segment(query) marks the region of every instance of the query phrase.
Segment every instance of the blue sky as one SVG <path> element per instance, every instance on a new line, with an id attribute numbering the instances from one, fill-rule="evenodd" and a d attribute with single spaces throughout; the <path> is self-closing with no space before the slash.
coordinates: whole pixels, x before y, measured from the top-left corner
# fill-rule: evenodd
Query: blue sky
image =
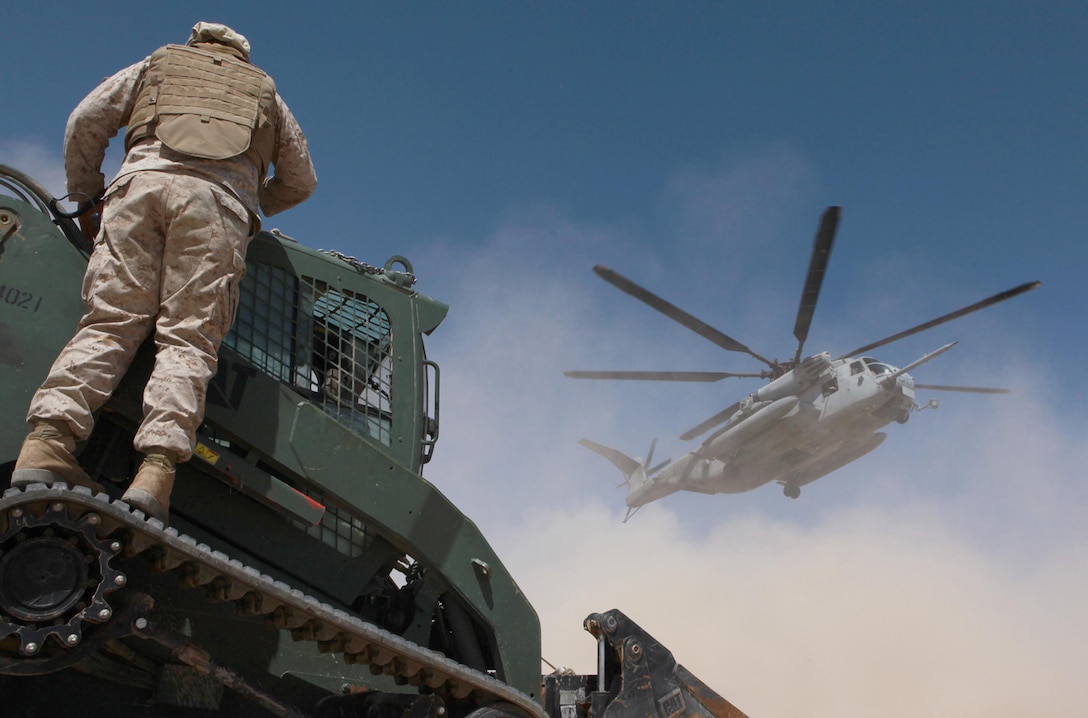
<path id="1" fill-rule="evenodd" d="M 1085 665 L 1088 538 L 1083 364 L 1088 263 L 1088 9 L 1080 2 L 989 2 L 209 3 L 7 3 L 0 11 L 7 63 L 0 157 L 60 189 L 60 144 L 68 112 L 100 79 L 168 42 L 183 42 L 195 20 L 224 21 L 249 37 L 254 62 L 269 71 L 308 135 L 321 186 L 306 204 L 265 222 L 311 246 L 341 250 L 378 265 L 395 253 L 413 261 L 422 291 L 451 304 L 450 316 L 429 341 L 429 354 L 443 366 L 443 440 L 427 475 L 483 527 L 542 614 L 548 660 L 592 670 L 593 646 L 579 629 L 585 614 L 619 605 L 652 630 L 694 671 L 751 714 L 894 715 L 949 713 L 1076 715 L 1088 699 L 1069 666 Z M 575 444 L 583 435 L 637 455 L 659 436 L 659 458 L 692 449 L 676 436 L 758 386 L 744 381 L 688 386 L 574 382 L 560 373 L 571 368 L 758 370 L 743 355 L 725 353 L 598 280 L 589 268 L 603 262 L 767 356 L 791 357 L 793 320 L 819 215 L 831 203 L 844 206 L 838 239 L 806 349 L 839 353 L 1029 280 L 1044 281 L 1036 292 L 879 350 L 879 357 L 901 366 L 953 339 L 959 346 L 913 373 L 918 382 L 1009 386 L 1008 397 L 942 395 L 940 409 L 917 414 L 873 454 L 785 500 L 774 486 L 739 496 L 674 496 L 624 524 L 614 468 Z M 711 620 L 671 606 L 692 592 L 716 612 Z M 728 661 L 690 637 L 709 635 L 732 648 Z M 608 556 L 609 576 L 578 558 L 579 552 Z M 842 674 L 877 690 L 843 689 Z M 782 691 L 783 666 L 795 687 Z"/>

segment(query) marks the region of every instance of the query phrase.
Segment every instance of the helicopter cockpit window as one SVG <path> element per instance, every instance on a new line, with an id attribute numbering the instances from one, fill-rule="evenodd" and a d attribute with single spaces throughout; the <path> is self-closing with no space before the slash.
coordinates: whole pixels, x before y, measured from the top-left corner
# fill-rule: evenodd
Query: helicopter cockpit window
<path id="1" fill-rule="evenodd" d="M 863 373 L 865 370 L 864 364 L 860 361 L 853 361 L 850 366 L 850 375 L 853 376 Z"/>
<path id="2" fill-rule="evenodd" d="M 239 292 L 239 305 L 235 323 L 223 343 L 262 371 L 291 386 L 297 392 L 320 405 L 324 411 L 354 431 L 391 446 L 391 393 L 392 381 L 391 328 L 388 314 L 376 303 L 363 296 L 335 289 L 303 276 L 301 281 L 291 272 L 269 264 L 250 262 Z"/>
<path id="3" fill-rule="evenodd" d="M 889 365 L 871 358 L 867 357 L 862 359 L 876 377 L 880 377 L 884 375 L 896 372 L 895 368 Z"/>

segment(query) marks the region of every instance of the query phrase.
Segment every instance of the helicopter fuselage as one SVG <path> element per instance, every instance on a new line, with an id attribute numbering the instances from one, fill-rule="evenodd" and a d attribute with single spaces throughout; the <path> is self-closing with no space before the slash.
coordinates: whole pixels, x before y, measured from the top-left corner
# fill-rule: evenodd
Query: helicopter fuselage
<path id="1" fill-rule="evenodd" d="M 877 430 L 893 421 L 906 422 L 914 403 L 914 379 L 889 365 L 868 357 L 833 359 L 824 353 L 810 358 L 747 397 L 730 420 L 696 450 L 665 466 L 628 494 L 628 506 L 640 506 L 679 490 L 707 493 L 741 493 L 775 481 L 790 487 L 801 487 L 877 448 L 885 436 Z"/>

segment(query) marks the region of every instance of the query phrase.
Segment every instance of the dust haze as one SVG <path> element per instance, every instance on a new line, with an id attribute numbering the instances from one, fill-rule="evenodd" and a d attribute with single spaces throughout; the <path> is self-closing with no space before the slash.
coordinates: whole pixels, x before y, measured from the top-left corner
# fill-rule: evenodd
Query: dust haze
<path id="1" fill-rule="evenodd" d="M 917 413 L 907 425 L 891 424 L 887 443 L 869 456 L 815 483 L 792 503 L 774 485 L 738 496 L 675 495 L 643 509 L 624 525 L 621 477 L 609 463 L 574 444 L 582 436 L 643 455 L 652 437 L 661 436 L 658 459 L 694 449 L 674 436 L 759 384 L 659 385 L 630 382 L 580 382 L 562 377 L 564 368 L 737 369 L 745 358 L 722 352 L 596 279 L 588 269 L 603 257 L 623 252 L 624 237 L 601 226 L 583 228 L 554 209 L 506 219 L 485 247 L 456 251 L 444 243 L 431 257 L 459 273 L 421 272 L 422 281 L 453 308 L 428 345 L 443 369 L 442 440 L 428 476 L 481 526 L 540 614 L 545 659 L 581 672 L 595 672 L 595 643 L 580 625 L 588 613 L 619 607 L 670 648 L 681 663 L 754 718 L 770 716 L 1080 715 L 1088 699 L 1081 673 L 1088 660 L 1088 572 L 1082 422 L 1051 409 L 1049 377 L 1055 370 L 1016 351 L 1018 327 L 993 315 L 980 324 L 1000 333 L 990 342 L 961 347 L 927 366 L 927 374 L 1011 387 L 1008 396 L 942 395 L 940 410 Z M 756 348 L 791 327 L 807 257 L 780 284 L 760 285 L 761 294 L 782 293 L 783 314 L 774 323 L 744 317 L 744 285 L 721 288 L 722 302 L 693 308 L 681 300 L 701 293 L 650 255 L 641 266 L 668 298 L 717 326 L 728 310 L 727 332 Z M 699 205 L 711 205 L 705 191 L 720 189 L 719 203 L 739 202 L 731 223 L 768 199 L 757 195 L 728 196 L 734 178 L 699 182 Z M 929 338 L 885 354 L 918 356 L 940 339 Z M 1002 346 L 1001 363 L 979 366 L 978 357 L 990 346 Z M 813 225 L 817 216 L 803 198 L 795 198 Z M 706 261 L 730 261 L 728 236 L 720 255 Z M 813 335 L 824 329 L 820 307 Z M 750 241 L 782 242 L 765 234 Z"/>

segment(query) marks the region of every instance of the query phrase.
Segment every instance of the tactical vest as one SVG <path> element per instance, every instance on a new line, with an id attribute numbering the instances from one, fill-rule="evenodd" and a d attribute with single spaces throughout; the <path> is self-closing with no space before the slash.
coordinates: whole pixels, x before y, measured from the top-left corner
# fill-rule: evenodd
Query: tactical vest
<path id="1" fill-rule="evenodd" d="M 275 98 L 274 80 L 258 68 L 236 57 L 231 47 L 203 43 L 200 47 L 168 45 L 154 52 L 137 96 L 125 137 L 126 151 L 138 141 L 153 135 L 173 150 L 193 157 L 220 160 L 244 154 L 255 163 L 263 179 L 271 161 L 275 138 L 275 128 L 272 122 Z"/>

